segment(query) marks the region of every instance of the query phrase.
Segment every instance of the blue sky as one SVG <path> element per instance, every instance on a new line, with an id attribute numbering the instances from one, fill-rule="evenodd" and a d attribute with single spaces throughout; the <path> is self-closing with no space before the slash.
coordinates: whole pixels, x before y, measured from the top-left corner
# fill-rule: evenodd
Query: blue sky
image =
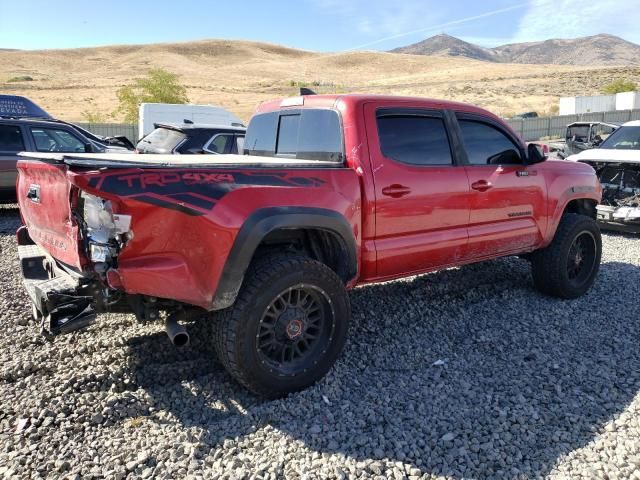
<path id="1" fill-rule="evenodd" d="M 219 1 L 193 0 L 110 0 L 99 2 L 72 0 L 0 0 L 0 48 L 42 49 L 47 48 L 67 48 L 119 44 L 168 42 L 210 38 L 243 39 L 269 42 L 316 51 L 341 51 L 353 49 L 377 49 L 384 50 L 419 41 L 429 36 L 444 32 L 484 46 L 492 46 L 517 41 L 531 41 L 557 37 L 569 38 L 600 33 L 611 33 L 640 44 L 640 9 L 637 0 L 448 0 L 268 0 Z"/>

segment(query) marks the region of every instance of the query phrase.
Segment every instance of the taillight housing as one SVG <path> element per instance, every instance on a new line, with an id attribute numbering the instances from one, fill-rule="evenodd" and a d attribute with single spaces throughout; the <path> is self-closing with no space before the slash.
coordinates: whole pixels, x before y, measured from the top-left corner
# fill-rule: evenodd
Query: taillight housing
<path id="1" fill-rule="evenodd" d="M 91 261 L 95 263 L 106 263 L 116 256 L 120 247 L 132 237 L 131 226 L 131 216 L 113 213 L 112 202 L 83 191 L 80 194 L 84 232 L 87 242 L 87 252 Z"/>

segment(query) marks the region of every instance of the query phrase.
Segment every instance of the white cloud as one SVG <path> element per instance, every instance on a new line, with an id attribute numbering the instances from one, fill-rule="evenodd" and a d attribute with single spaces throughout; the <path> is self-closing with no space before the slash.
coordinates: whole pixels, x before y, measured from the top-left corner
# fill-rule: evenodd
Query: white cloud
<path id="1" fill-rule="evenodd" d="M 640 6 L 638 0 L 532 0 L 531 5 L 520 21 L 519 28 L 512 41 L 517 42 L 542 40 L 550 38 L 573 38 L 604 33 L 616 35 L 633 42 L 640 43 L 640 30 L 638 26 L 640 19 Z"/>

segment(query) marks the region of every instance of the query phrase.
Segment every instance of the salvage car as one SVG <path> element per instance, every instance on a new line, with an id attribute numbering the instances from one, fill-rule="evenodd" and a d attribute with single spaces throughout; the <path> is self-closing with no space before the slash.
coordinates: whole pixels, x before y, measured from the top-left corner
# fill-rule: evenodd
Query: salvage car
<path id="1" fill-rule="evenodd" d="M 18 152 L 24 151 L 55 152 L 129 152 L 122 141 L 95 136 L 75 125 L 52 118 L 48 113 L 31 101 L 23 97 L 12 95 L 0 95 L 0 203 L 16 203 L 16 188 Z"/>
<path id="2" fill-rule="evenodd" d="M 246 128 L 223 125 L 211 125 L 190 123 L 181 125 L 161 124 L 155 124 L 156 128 L 140 140 L 136 146 L 136 152 L 146 154 L 237 154 L 242 152 Z"/>
<path id="3" fill-rule="evenodd" d="M 603 194 L 602 203 L 597 206 L 597 220 L 603 228 L 634 233 L 640 233 L 640 121 L 632 121 L 624 124 L 600 144 L 599 148 L 584 151 L 576 155 L 571 156 L 567 159 L 584 163 L 593 167 L 603 188 Z"/>
<path id="4" fill-rule="evenodd" d="M 176 346 L 187 344 L 189 337 L 182 320 L 207 315 L 215 332 L 211 339 L 221 363 L 240 383 L 255 393 L 272 399 L 309 386 L 325 375 L 343 350 L 351 318 L 348 290 L 358 285 L 410 276 L 453 266 L 513 255 L 525 256 L 531 263 L 533 284 L 541 293 L 561 298 L 575 298 L 587 292 L 596 278 L 601 258 L 601 236 L 594 217 L 602 191 L 592 167 L 580 163 L 546 160 L 536 145 L 527 146 L 505 122 L 486 110 L 460 103 L 427 99 L 368 95 L 307 95 L 262 103 L 249 123 L 243 155 L 205 155 L 193 160 L 175 155 L 23 153 L 18 184 L 21 217 L 24 222 L 17 234 L 25 287 L 33 303 L 34 317 L 48 336 L 74 331 L 91 323 L 99 311 L 132 311 L 140 321 L 157 320 L 164 314 L 167 333 Z"/>
<path id="5" fill-rule="evenodd" d="M 597 147 L 613 133 L 621 125 L 616 123 L 589 121 L 583 122 L 575 122 L 568 125 L 567 124 L 564 141 L 560 142 L 552 142 L 549 144 L 551 151 L 555 151 L 559 158 L 566 158 L 572 155 Z"/>

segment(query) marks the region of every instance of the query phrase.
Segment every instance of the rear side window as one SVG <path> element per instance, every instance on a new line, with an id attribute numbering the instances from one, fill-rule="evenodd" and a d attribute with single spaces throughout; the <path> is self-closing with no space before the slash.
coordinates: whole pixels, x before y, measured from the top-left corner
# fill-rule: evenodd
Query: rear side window
<path id="1" fill-rule="evenodd" d="M 56 152 L 79 153 L 86 151 L 84 142 L 68 132 L 63 130 L 48 128 L 30 128 L 36 145 L 36 150 L 46 152 Z"/>
<path id="2" fill-rule="evenodd" d="M 19 152 L 25 150 L 24 142 L 20 128 L 18 126 L 10 125 L 0 125 L 0 151 L 5 152 Z"/>
<path id="3" fill-rule="evenodd" d="M 381 116 L 377 118 L 377 123 L 381 149 L 384 156 L 405 164 L 416 165 L 452 165 L 452 157 L 448 138 L 443 119 L 434 117 L 412 116 L 397 116 Z"/>
<path id="4" fill-rule="evenodd" d="M 234 134 L 218 134 L 211 139 L 205 147 L 204 150 L 207 152 L 219 154 L 225 154 L 231 151 L 234 138 Z"/>
<path id="5" fill-rule="evenodd" d="M 330 110 L 311 109 L 307 110 L 290 110 L 256 115 L 252 118 L 247 131 L 244 146 L 244 155 L 253 155 L 270 156 L 275 155 L 301 159 L 341 162 L 343 158 L 342 138 L 340 121 L 337 112 Z"/>
<path id="6" fill-rule="evenodd" d="M 464 143 L 470 165 L 489 165 L 522 164 L 522 159 L 517 145 L 508 137 L 503 132 L 492 126 L 481 122 L 468 120 L 459 120 L 459 124 L 461 129 Z"/>
<path id="7" fill-rule="evenodd" d="M 148 151 L 156 153 L 170 153 L 181 143 L 185 140 L 186 136 L 183 132 L 165 128 L 157 128 L 146 136 L 138 143 L 137 148 L 140 152 Z"/>

